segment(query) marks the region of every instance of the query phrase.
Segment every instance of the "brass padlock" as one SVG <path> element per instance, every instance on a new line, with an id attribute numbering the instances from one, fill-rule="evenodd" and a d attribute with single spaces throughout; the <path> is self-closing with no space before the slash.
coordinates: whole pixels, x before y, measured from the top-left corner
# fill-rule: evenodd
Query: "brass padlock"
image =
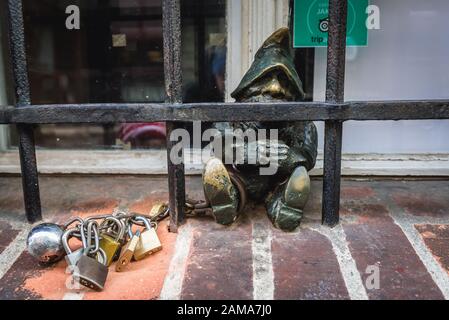
<path id="1" fill-rule="evenodd" d="M 134 260 L 140 260 L 153 253 L 161 250 L 162 246 L 160 241 L 157 235 L 156 230 L 146 218 L 138 216 L 134 219 L 137 221 L 142 221 L 145 226 L 145 230 L 141 233 L 140 240 L 134 253 Z"/>
<path id="2" fill-rule="evenodd" d="M 104 264 L 107 258 L 105 253 L 100 247 L 98 251 L 101 257 L 101 263 L 95 253 L 95 259 L 87 255 L 90 253 L 91 248 L 84 249 L 84 253 L 79 260 L 76 267 L 74 274 L 74 278 L 79 281 L 80 284 L 84 286 L 94 290 L 99 291 L 103 290 L 107 278 L 108 272 L 108 267 Z"/>
<path id="3" fill-rule="evenodd" d="M 152 220 L 156 220 L 158 216 L 165 213 L 168 209 L 168 204 L 163 202 L 158 202 L 154 205 L 153 205 L 151 209 L 149 214 L 149 218 Z"/>
<path id="4" fill-rule="evenodd" d="M 83 254 L 84 250 L 84 248 L 82 247 L 74 251 L 70 248 L 69 243 L 68 243 L 70 238 L 74 237 L 77 232 L 79 232 L 80 231 L 74 228 L 73 229 L 69 229 L 64 232 L 61 239 L 62 239 L 62 243 L 65 250 L 67 254 L 65 257 L 66 263 L 67 261 L 68 266 L 75 266 Z"/>
<path id="5" fill-rule="evenodd" d="M 129 230 L 130 235 L 130 239 L 125 245 L 122 249 L 118 260 L 116 264 L 116 270 L 117 272 L 121 272 L 125 270 L 126 266 L 130 263 L 135 251 L 140 239 L 141 234 L 139 229 L 137 230 L 135 234 L 132 234 L 132 232 L 130 228 Z"/>
<path id="6" fill-rule="evenodd" d="M 116 254 L 121 246 L 121 242 L 123 238 L 125 231 L 121 222 L 117 218 L 113 217 L 106 217 L 100 226 L 100 230 L 105 227 L 111 222 L 116 226 L 116 235 L 112 236 L 106 233 L 107 232 L 100 233 L 101 238 L 99 243 L 100 247 L 105 253 L 107 258 L 106 261 L 106 266 L 110 266 Z"/>

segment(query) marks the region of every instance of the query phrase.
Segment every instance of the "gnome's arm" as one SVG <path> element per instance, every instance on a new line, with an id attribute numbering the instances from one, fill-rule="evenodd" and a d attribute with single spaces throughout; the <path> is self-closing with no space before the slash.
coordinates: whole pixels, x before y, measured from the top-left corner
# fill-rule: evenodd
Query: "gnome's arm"
<path id="1" fill-rule="evenodd" d="M 264 129 L 260 122 L 219 122 L 213 123 L 212 128 L 217 131 L 213 134 L 214 140 L 214 156 L 228 164 L 233 163 L 237 165 L 264 166 L 271 162 L 280 162 L 280 158 L 285 158 L 289 147 L 280 141 L 264 138 L 257 139 L 259 129 Z M 254 135 L 248 134 L 255 137 L 256 141 L 251 139 L 247 140 L 244 135 L 248 133 L 249 129 L 253 131 Z M 279 150 L 273 154 L 273 150 Z M 216 152 L 220 150 L 222 152 Z"/>
<path id="2" fill-rule="evenodd" d="M 289 147 L 287 158 L 280 161 L 279 171 L 282 173 L 289 174 L 298 166 L 304 166 L 307 170 L 311 170 L 315 165 L 317 153 L 317 131 L 313 122 L 309 121 L 298 121 L 296 122 L 288 122 L 287 125 L 279 130 L 279 139 L 285 142 Z"/>

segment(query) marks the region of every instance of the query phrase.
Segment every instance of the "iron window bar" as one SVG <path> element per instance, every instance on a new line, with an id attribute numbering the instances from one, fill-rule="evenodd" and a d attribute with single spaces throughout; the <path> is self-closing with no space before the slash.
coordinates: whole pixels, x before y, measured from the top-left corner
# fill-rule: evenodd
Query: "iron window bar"
<path id="1" fill-rule="evenodd" d="M 134 122 L 167 121 L 177 122 L 182 121 L 269 121 L 275 119 L 279 121 L 302 120 L 312 120 L 317 121 L 338 120 L 342 121 L 353 120 L 411 120 L 434 119 L 449 119 L 449 100 L 409 100 L 407 101 L 355 101 L 339 103 L 317 102 L 287 102 L 265 103 L 194 103 L 174 104 L 170 103 L 154 104 L 150 103 L 100 104 L 94 104 L 30 105 L 19 108 L 11 107 L 0 108 L 0 124 L 55 124 L 88 123 Z"/>
<path id="2" fill-rule="evenodd" d="M 24 107 L 31 104 L 29 82 L 27 70 L 26 53 L 24 33 L 24 27 L 22 7 L 22 1 L 8 0 L 9 26 L 9 45 L 11 52 L 11 56 L 17 108 Z M 19 151 L 21 167 L 24 202 L 27 219 L 31 223 L 42 219 L 40 198 L 34 136 L 33 126 L 30 124 L 17 124 L 17 129 L 19 137 Z"/>
<path id="3" fill-rule="evenodd" d="M 175 142 L 170 141 L 170 131 L 175 130 L 181 121 L 279 121 L 306 120 L 325 121 L 324 169 L 323 180 L 322 223 L 332 227 L 339 222 L 341 153 L 343 122 L 349 120 L 406 120 L 429 119 L 449 119 L 449 100 L 379 101 L 344 101 L 347 0 L 329 0 L 329 29 L 326 86 L 326 102 L 247 103 L 182 103 L 181 42 L 180 11 L 180 0 L 162 0 L 165 89 L 167 98 L 165 103 L 123 103 L 32 105 L 30 101 L 30 92 L 27 71 L 22 5 L 22 0 L 8 0 L 10 45 L 16 96 L 16 106 L 0 108 L 0 124 L 17 124 L 19 135 L 19 148 L 26 215 L 30 223 L 41 219 L 41 210 L 33 128 L 33 124 L 60 123 L 110 123 L 167 121 L 167 150 L 168 156 Z M 170 215 L 170 230 L 175 232 L 185 217 L 184 207 L 185 195 L 184 164 L 174 164 L 167 156 Z"/>

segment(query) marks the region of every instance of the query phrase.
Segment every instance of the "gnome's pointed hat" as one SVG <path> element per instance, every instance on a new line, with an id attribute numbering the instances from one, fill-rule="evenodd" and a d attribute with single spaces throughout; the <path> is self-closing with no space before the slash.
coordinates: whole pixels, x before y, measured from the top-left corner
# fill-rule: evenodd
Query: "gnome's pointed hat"
<path id="1" fill-rule="evenodd" d="M 273 33 L 263 44 L 256 54 L 254 61 L 249 69 L 244 76 L 239 85 L 231 94 L 231 97 L 237 100 L 243 95 L 247 88 L 251 86 L 254 82 L 270 72 L 277 70 L 282 70 L 291 82 L 296 94 L 300 99 L 304 99 L 305 94 L 303 90 L 302 83 L 296 71 L 293 61 L 293 59 L 290 48 L 290 34 L 288 28 L 281 28 Z"/>

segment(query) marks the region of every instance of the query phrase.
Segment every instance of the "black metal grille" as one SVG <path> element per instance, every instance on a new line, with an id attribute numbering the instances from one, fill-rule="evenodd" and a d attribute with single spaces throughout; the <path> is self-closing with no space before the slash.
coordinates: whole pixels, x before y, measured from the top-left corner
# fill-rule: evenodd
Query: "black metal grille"
<path id="1" fill-rule="evenodd" d="M 449 100 L 344 102 L 344 93 L 347 0 L 329 0 L 329 29 L 326 90 L 326 102 L 252 103 L 210 103 L 182 104 L 180 0 L 162 0 L 163 9 L 164 69 L 167 100 L 161 104 L 108 104 L 40 105 L 31 105 L 27 69 L 21 0 L 8 0 L 10 45 L 15 84 L 16 106 L 0 109 L 0 123 L 9 123 L 17 125 L 20 138 L 19 146 L 26 214 L 29 221 L 34 222 L 41 219 L 41 210 L 33 130 L 32 125 L 36 123 L 98 123 L 167 121 L 167 151 L 169 155 L 174 142 L 169 141 L 170 133 L 182 121 L 212 121 L 275 120 L 279 121 L 304 120 L 325 121 L 325 131 L 322 222 L 331 227 L 339 222 L 341 151 L 343 122 L 347 120 L 401 120 L 424 119 L 449 119 Z M 172 231 L 176 231 L 178 225 L 184 218 L 185 188 L 183 164 L 174 165 L 168 156 L 168 176 L 171 219 L 170 227 Z"/>

